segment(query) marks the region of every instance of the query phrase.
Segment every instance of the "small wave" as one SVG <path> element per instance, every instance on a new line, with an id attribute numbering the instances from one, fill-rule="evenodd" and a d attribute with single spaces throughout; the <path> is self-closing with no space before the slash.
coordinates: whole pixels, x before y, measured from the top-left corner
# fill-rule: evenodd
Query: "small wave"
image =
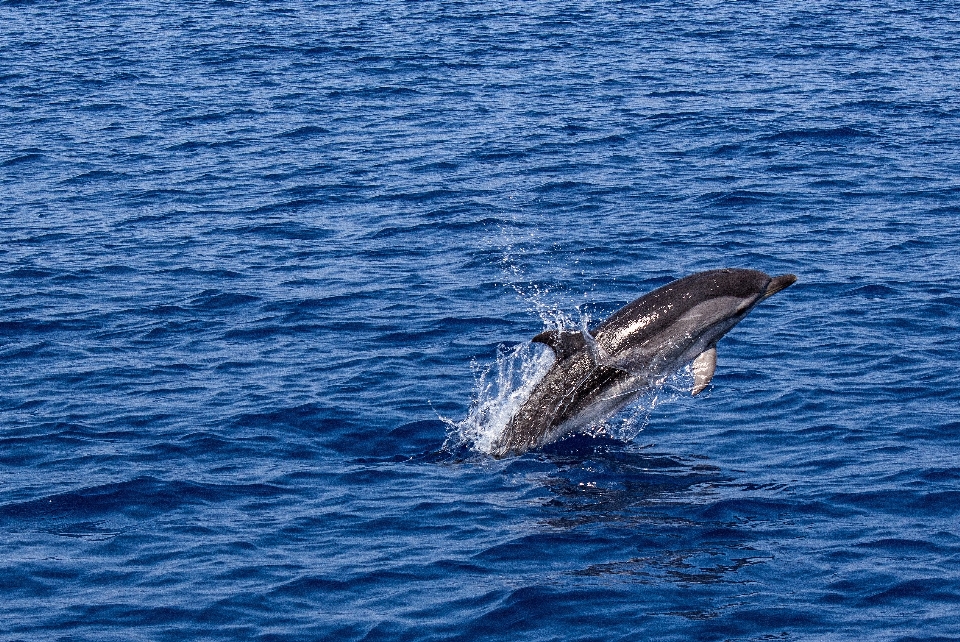
<path id="1" fill-rule="evenodd" d="M 870 138 L 875 135 L 868 130 L 845 126 L 830 128 L 815 128 L 788 130 L 762 137 L 759 140 L 774 142 L 798 142 L 809 141 L 830 143 L 859 138 Z"/>
<path id="2" fill-rule="evenodd" d="M 102 180 L 107 181 L 115 181 L 130 178 L 127 174 L 120 172 L 116 172 L 108 170 L 91 170 L 63 180 L 61 184 L 70 185 L 80 185 Z"/>
<path id="3" fill-rule="evenodd" d="M 254 302 L 259 301 L 259 297 L 237 293 L 224 292 L 216 289 L 209 289 L 202 292 L 190 301 L 190 307 L 197 309 L 210 310 L 216 310 L 225 309 L 242 306 Z"/>
<path id="4" fill-rule="evenodd" d="M 762 204 L 776 199 L 779 195 L 769 192 L 753 190 L 736 189 L 730 191 L 710 192 L 700 197 L 700 200 L 717 206 L 726 207 L 733 206 Z"/>
<path id="5" fill-rule="evenodd" d="M 0 167 L 8 167 L 40 161 L 45 158 L 43 154 L 38 152 L 26 152 L 8 159 L 4 161 L 0 162 Z"/>
<path id="6" fill-rule="evenodd" d="M 869 284 L 850 290 L 848 295 L 855 296 L 871 299 L 878 299 L 885 298 L 889 296 L 897 294 L 896 290 L 885 285 L 879 284 Z"/>
<path id="7" fill-rule="evenodd" d="M 310 125 L 306 125 L 279 134 L 278 136 L 282 138 L 295 139 L 301 139 L 312 138 L 316 136 L 330 133 L 330 130 L 322 126 Z"/>

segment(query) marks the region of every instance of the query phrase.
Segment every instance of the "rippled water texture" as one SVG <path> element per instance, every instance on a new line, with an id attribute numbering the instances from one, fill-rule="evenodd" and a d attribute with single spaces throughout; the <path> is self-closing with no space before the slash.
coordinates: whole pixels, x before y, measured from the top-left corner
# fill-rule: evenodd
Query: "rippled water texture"
<path id="1" fill-rule="evenodd" d="M 959 3 L 697 2 L 386 2 L 372 3 L 0 3 L 0 638 L 7 640 L 956 640 L 960 639 L 960 426 L 956 377 L 960 323 L 960 7 Z M 612 431 L 633 441 L 578 437 L 539 452 L 497 461 L 455 443 L 512 352 L 550 324 L 597 322 L 644 292 L 691 272 L 725 266 L 797 273 L 799 283 L 763 304 L 721 342 L 714 384 L 696 399 L 671 388 L 617 419 Z"/>

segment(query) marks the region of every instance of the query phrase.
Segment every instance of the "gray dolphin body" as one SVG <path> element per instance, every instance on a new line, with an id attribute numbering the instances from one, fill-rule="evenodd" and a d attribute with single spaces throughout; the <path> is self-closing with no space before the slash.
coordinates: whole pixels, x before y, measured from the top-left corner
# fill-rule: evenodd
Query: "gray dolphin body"
<path id="1" fill-rule="evenodd" d="M 794 283 L 797 278 L 791 274 L 772 277 L 760 271 L 741 269 L 722 269 L 697 273 L 672 282 L 628 304 L 591 331 L 548 331 L 534 337 L 533 341 L 547 344 L 555 353 L 555 362 L 510 421 L 492 448 L 493 457 L 501 458 L 545 445 L 579 429 L 604 420 L 663 381 L 667 376 L 692 360 L 695 381 L 692 392 L 695 396 L 709 384 L 716 366 L 716 343 L 749 313 L 757 303 Z"/>

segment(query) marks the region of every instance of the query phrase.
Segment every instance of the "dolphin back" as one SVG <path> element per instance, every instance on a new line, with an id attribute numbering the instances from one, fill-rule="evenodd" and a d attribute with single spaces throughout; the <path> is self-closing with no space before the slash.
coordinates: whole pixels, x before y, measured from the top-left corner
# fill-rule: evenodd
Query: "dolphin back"
<path id="1" fill-rule="evenodd" d="M 612 344 L 603 346 L 609 350 L 616 350 L 621 342 L 617 336 L 617 330 L 624 327 L 631 328 L 631 340 L 636 340 L 636 331 L 651 336 L 657 334 L 675 322 L 695 306 L 713 298 L 728 297 L 759 300 L 772 280 L 770 276 L 757 270 L 727 268 L 700 272 L 671 282 L 639 298 L 620 309 L 599 325 L 594 333 L 597 339 Z"/>

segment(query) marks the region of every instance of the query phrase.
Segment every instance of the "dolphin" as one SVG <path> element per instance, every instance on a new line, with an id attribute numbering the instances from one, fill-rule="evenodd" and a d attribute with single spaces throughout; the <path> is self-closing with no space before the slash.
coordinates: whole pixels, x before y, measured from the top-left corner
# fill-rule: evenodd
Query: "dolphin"
<path id="1" fill-rule="evenodd" d="M 698 273 L 676 280 L 637 299 L 619 310 L 591 331 L 549 330 L 536 336 L 531 340 L 549 346 L 555 354 L 555 361 L 508 423 L 492 447 L 491 454 L 497 459 L 546 445 L 568 434 L 605 420 L 652 388 L 662 384 L 666 377 L 691 361 L 694 378 L 692 394 L 697 395 L 711 382 L 716 366 L 717 342 L 749 313 L 757 303 L 793 284 L 797 277 L 791 273 L 772 277 L 760 271 L 745 269 L 718 269 Z"/>

